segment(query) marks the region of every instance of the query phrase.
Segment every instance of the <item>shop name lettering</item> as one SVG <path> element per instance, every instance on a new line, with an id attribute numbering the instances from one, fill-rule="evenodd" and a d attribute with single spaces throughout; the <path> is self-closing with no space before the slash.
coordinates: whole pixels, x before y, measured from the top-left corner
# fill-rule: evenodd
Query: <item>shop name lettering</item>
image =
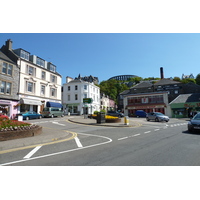
<path id="1" fill-rule="evenodd" d="M 184 107 L 200 107 L 200 103 L 195 103 L 197 104 L 184 104 Z"/>

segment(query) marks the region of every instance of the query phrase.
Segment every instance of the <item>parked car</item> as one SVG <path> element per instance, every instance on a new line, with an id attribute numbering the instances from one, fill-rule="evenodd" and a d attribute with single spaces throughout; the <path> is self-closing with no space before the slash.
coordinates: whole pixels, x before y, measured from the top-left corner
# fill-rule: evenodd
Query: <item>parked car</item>
<path id="1" fill-rule="evenodd" d="M 169 121 L 169 117 L 159 112 L 150 112 L 152 113 L 148 113 L 146 119 L 148 121 L 153 120 L 157 122 L 164 121 L 168 122 Z"/>
<path id="2" fill-rule="evenodd" d="M 30 112 L 24 112 L 17 114 L 15 118 L 18 118 L 19 115 L 22 115 L 23 116 L 23 120 L 36 119 L 41 119 L 42 117 L 42 115 L 37 113 L 33 111 L 28 111 Z"/>
<path id="3" fill-rule="evenodd" d="M 62 108 L 54 107 L 45 107 L 42 112 L 43 113 L 41 113 L 43 117 L 53 117 L 51 118 L 59 116 L 63 117 L 64 116 L 64 112 L 63 112 Z"/>
<path id="4" fill-rule="evenodd" d="M 109 111 L 108 110 L 107 115 L 111 116 L 120 117 L 124 117 L 124 114 L 116 111 Z"/>
<path id="5" fill-rule="evenodd" d="M 195 130 L 196 130 L 200 131 L 200 113 L 197 113 L 188 123 L 188 131 L 191 132 Z"/>
<path id="6" fill-rule="evenodd" d="M 135 112 L 135 116 L 138 117 L 146 117 L 147 113 L 145 111 L 141 110 L 138 110 Z"/>
<path id="7" fill-rule="evenodd" d="M 4 120 L 9 119 L 9 117 L 0 113 L 0 118 Z"/>

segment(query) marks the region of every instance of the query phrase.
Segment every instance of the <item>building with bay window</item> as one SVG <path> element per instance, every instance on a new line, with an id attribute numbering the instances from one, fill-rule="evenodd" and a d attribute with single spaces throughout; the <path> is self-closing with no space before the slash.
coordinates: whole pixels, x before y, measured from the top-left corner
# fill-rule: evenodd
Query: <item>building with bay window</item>
<path id="1" fill-rule="evenodd" d="M 19 77 L 19 86 L 18 93 L 19 97 L 18 110 L 20 112 L 30 111 L 41 112 L 44 107 L 45 107 L 47 102 L 52 102 L 61 103 L 61 80 L 62 78 L 60 74 L 56 72 L 56 66 L 49 62 L 35 55 L 32 55 L 27 51 L 21 48 L 16 49 L 12 49 L 12 40 L 7 40 L 5 45 L 3 45 L 1 49 L 4 54 L 13 62 L 20 68 Z"/>
<path id="2" fill-rule="evenodd" d="M 1 51 L 0 52 L 0 113 L 2 113 L 6 115 L 11 119 L 17 114 L 17 107 L 19 100 L 18 92 L 19 82 L 19 67 L 8 57 Z"/>

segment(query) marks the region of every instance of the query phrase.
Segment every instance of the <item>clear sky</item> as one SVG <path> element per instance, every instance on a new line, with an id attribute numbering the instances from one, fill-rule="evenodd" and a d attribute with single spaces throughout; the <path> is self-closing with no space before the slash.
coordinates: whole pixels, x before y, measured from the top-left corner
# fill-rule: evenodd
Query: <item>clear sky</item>
<path id="1" fill-rule="evenodd" d="M 164 77 L 166 78 L 178 76 L 179 78 L 183 74 L 188 75 L 192 73 L 195 77 L 200 71 L 200 34 L 196 33 L 0 33 L 0 47 L 4 44 L 7 39 L 11 39 L 13 42 L 13 49 L 21 48 L 50 62 L 57 66 L 57 72 L 61 74 L 63 79 L 63 84 L 67 75 L 74 78 L 81 74 L 81 76 L 88 76 L 90 75 L 98 77 L 100 82 L 108 79 L 113 76 L 122 75 L 136 75 L 144 78 L 149 77 L 160 77 L 160 67 L 164 67 Z"/>

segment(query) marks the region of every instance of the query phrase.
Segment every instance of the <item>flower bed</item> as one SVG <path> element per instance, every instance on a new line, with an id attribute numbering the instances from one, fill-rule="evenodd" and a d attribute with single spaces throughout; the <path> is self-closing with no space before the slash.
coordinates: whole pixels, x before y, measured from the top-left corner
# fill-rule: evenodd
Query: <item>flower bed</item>
<path id="1" fill-rule="evenodd" d="M 12 120 L 0 120 L 0 141 L 2 141 L 14 139 L 28 137 L 34 136 L 40 134 L 41 134 L 43 128 L 37 125 L 32 124 L 18 121 Z"/>
<path id="2" fill-rule="evenodd" d="M 105 114 L 106 123 L 116 123 L 121 122 L 121 119 L 117 117 L 106 115 Z M 93 119 L 97 119 L 97 115 L 95 114 L 93 114 L 92 117 Z"/>

